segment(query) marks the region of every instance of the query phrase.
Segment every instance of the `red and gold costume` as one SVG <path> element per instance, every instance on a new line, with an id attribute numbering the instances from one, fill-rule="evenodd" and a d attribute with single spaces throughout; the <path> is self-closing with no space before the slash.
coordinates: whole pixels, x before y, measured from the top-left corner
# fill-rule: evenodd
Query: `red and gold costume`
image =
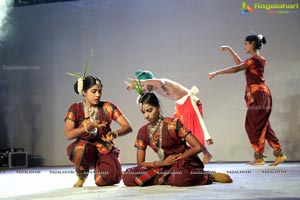
<path id="1" fill-rule="evenodd" d="M 207 172 L 203 171 L 204 165 L 197 155 L 192 156 L 192 157 L 180 159 L 173 166 L 157 167 L 135 167 L 126 169 L 123 175 L 123 181 L 126 186 L 138 186 L 161 185 L 186 186 L 211 184 L 212 182 Z M 184 127 L 180 120 L 173 118 L 165 118 L 163 121 L 162 129 L 156 131 L 151 137 L 147 124 L 140 128 L 135 143 L 135 147 L 140 150 L 146 151 L 147 146 L 150 146 L 155 153 L 159 149 L 157 148 L 160 134 L 162 134 L 162 148 L 164 151 L 166 157 L 175 154 L 184 153 L 189 148 L 184 139 L 191 132 Z"/>
<path id="2" fill-rule="evenodd" d="M 256 153 L 262 155 L 264 152 L 265 142 L 266 140 L 274 150 L 275 157 L 276 156 L 280 155 L 282 150 L 277 137 L 270 124 L 269 119 L 271 113 L 272 107 L 272 97 L 269 89 L 267 85 L 265 85 L 265 79 L 263 78 L 264 70 L 265 65 L 266 61 L 264 57 L 257 55 L 245 60 L 247 67 L 245 72 L 246 80 L 246 86 L 245 99 L 247 106 L 247 111 L 245 125 L 246 130 L 251 144 Z"/>
<path id="3" fill-rule="evenodd" d="M 119 154 L 119 150 L 115 146 L 113 142 L 106 142 L 101 139 L 101 134 L 106 134 L 111 130 L 110 127 L 112 120 L 115 120 L 123 114 L 121 112 L 113 103 L 105 101 L 107 102 L 99 102 L 98 107 L 99 118 L 100 122 L 107 121 L 107 126 L 98 130 L 98 133 L 95 135 L 88 133 L 79 138 L 68 146 L 67 151 L 69 158 L 73 163 L 75 167 L 77 174 L 80 174 L 80 178 L 85 179 L 88 174 L 90 168 L 94 169 L 94 176 L 95 182 L 98 186 L 111 185 L 119 183 L 121 179 L 122 173 L 120 162 L 118 158 Z M 84 109 L 83 103 L 75 103 L 70 106 L 66 116 L 65 120 L 71 120 L 75 123 L 75 127 L 84 127 L 84 124 L 90 123 L 90 118 L 85 118 Z"/>

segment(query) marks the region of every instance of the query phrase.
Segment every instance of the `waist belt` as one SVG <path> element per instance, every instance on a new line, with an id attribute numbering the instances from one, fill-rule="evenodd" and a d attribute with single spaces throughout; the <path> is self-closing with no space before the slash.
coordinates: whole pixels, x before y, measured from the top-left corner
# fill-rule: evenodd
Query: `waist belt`
<path id="1" fill-rule="evenodd" d="M 266 93 L 270 96 L 271 96 L 271 94 L 269 88 L 264 84 L 253 84 L 249 86 L 247 84 L 246 87 L 245 99 L 247 106 L 247 107 L 255 101 L 253 97 L 253 94 L 258 91 L 262 91 Z"/>

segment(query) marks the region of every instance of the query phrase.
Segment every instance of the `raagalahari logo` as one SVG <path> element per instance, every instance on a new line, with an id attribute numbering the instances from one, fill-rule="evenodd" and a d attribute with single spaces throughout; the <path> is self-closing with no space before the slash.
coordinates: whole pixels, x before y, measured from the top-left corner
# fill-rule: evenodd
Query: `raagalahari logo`
<path id="1" fill-rule="evenodd" d="M 299 3 L 273 3 L 269 4 L 263 3 L 254 3 L 253 6 L 251 6 L 245 2 L 242 2 L 241 13 L 242 16 L 248 13 L 251 13 L 255 11 L 253 10 L 264 10 L 269 14 L 298 14 L 299 12 Z"/>
<path id="2" fill-rule="evenodd" d="M 241 13 L 242 16 L 248 13 L 250 13 L 254 11 L 254 9 L 249 5 L 245 2 L 242 2 Z"/>

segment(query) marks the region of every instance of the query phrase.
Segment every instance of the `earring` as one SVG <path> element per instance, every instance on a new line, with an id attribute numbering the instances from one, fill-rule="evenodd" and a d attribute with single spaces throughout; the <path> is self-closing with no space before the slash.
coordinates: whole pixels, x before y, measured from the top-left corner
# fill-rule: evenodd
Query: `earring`
<path id="1" fill-rule="evenodd" d="M 159 110 L 159 118 L 162 119 L 163 119 L 163 117 L 160 112 Z"/>

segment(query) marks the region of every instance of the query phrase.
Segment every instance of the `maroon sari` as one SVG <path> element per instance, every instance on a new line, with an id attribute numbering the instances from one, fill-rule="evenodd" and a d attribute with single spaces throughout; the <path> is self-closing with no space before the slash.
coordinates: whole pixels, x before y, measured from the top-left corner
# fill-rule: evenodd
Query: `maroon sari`
<path id="1" fill-rule="evenodd" d="M 266 139 L 269 144 L 274 150 L 279 152 L 281 151 L 281 147 L 275 133 L 271 127 L 269 120 L 270 115 L 272 110 L 272 97 L 269 88 L 265 84 L 265 79 L 263 78 L 265 62 L 265 58 L 257 55 L 250 58 L 245 61 L 247 68 L 245 72 L 247 85 L 246 86 L 245 100 L 248 108 L 246 116 L 245 127 L 248 137 L 253 148 L 256 152 L 261 154 L 264 152 L 265 142 Z"/>
<path id="2" fill-rule="evenodd" d="M 123 181 L 126 186 L 138 186 L 161 185 L 184 186 L 188 186 L 210 184 L 211 181 L 207 172 L 203 171 L 204 166 L 198 156 L 196 155 L 190 157 L 181 159 L 171 166 L 161 167 L 138 167 L 128 168 L 123 174 Z M 191 132 L 184 128 L 183 124 L 178 119 L 172 118 L 164 118 L 162 132 L 159 130 L 150 137 L 147 124 L 141 127 L 136 138 L 135 147 L 141 150 L 146 151 L 147 146 L 150 146 L 154 152 L 157 152 L 157 144 L 160 134 L 163 134 L 162 137 L 162 147 L 166 157 L 173 154 L 184 153 L 189 148 L 184 139 Z"/>
<path id="3" fill-rule="evenodd" d="M 99 115 L 99 121 L 107 121 L 107 126 L 98 131 L 97 135 L 95 136 L 89 133 L 87 133 L 69 145 L 67 149 L 67 154 L 77 170 L 85 171 L 89 171 L 89 169 L 94 169 L 94 175 L 95 183 L 99 186 L 111 185 L 119 183 L 121 179 L 122 173 L 120 162 L 118 157 L 119 155 L 119 149 L 111 142 L 108 143 L 102 140 L 101 139 L 101 134 L 105 134 L 110 131 L 110 125 L 112 121 L 117 119 L 122 114 L 118 108 L 113 104 L 109 102 L 100 102 L 98 111 Z M 85 124 L 90 122 L 90 118 L 85 118 L 84 115 L 83 103 L 73 103 L 70 107 L 66 116 L 65 120 L 70 120 L 74 122 L 76 127 L 83 127 Z"/>

